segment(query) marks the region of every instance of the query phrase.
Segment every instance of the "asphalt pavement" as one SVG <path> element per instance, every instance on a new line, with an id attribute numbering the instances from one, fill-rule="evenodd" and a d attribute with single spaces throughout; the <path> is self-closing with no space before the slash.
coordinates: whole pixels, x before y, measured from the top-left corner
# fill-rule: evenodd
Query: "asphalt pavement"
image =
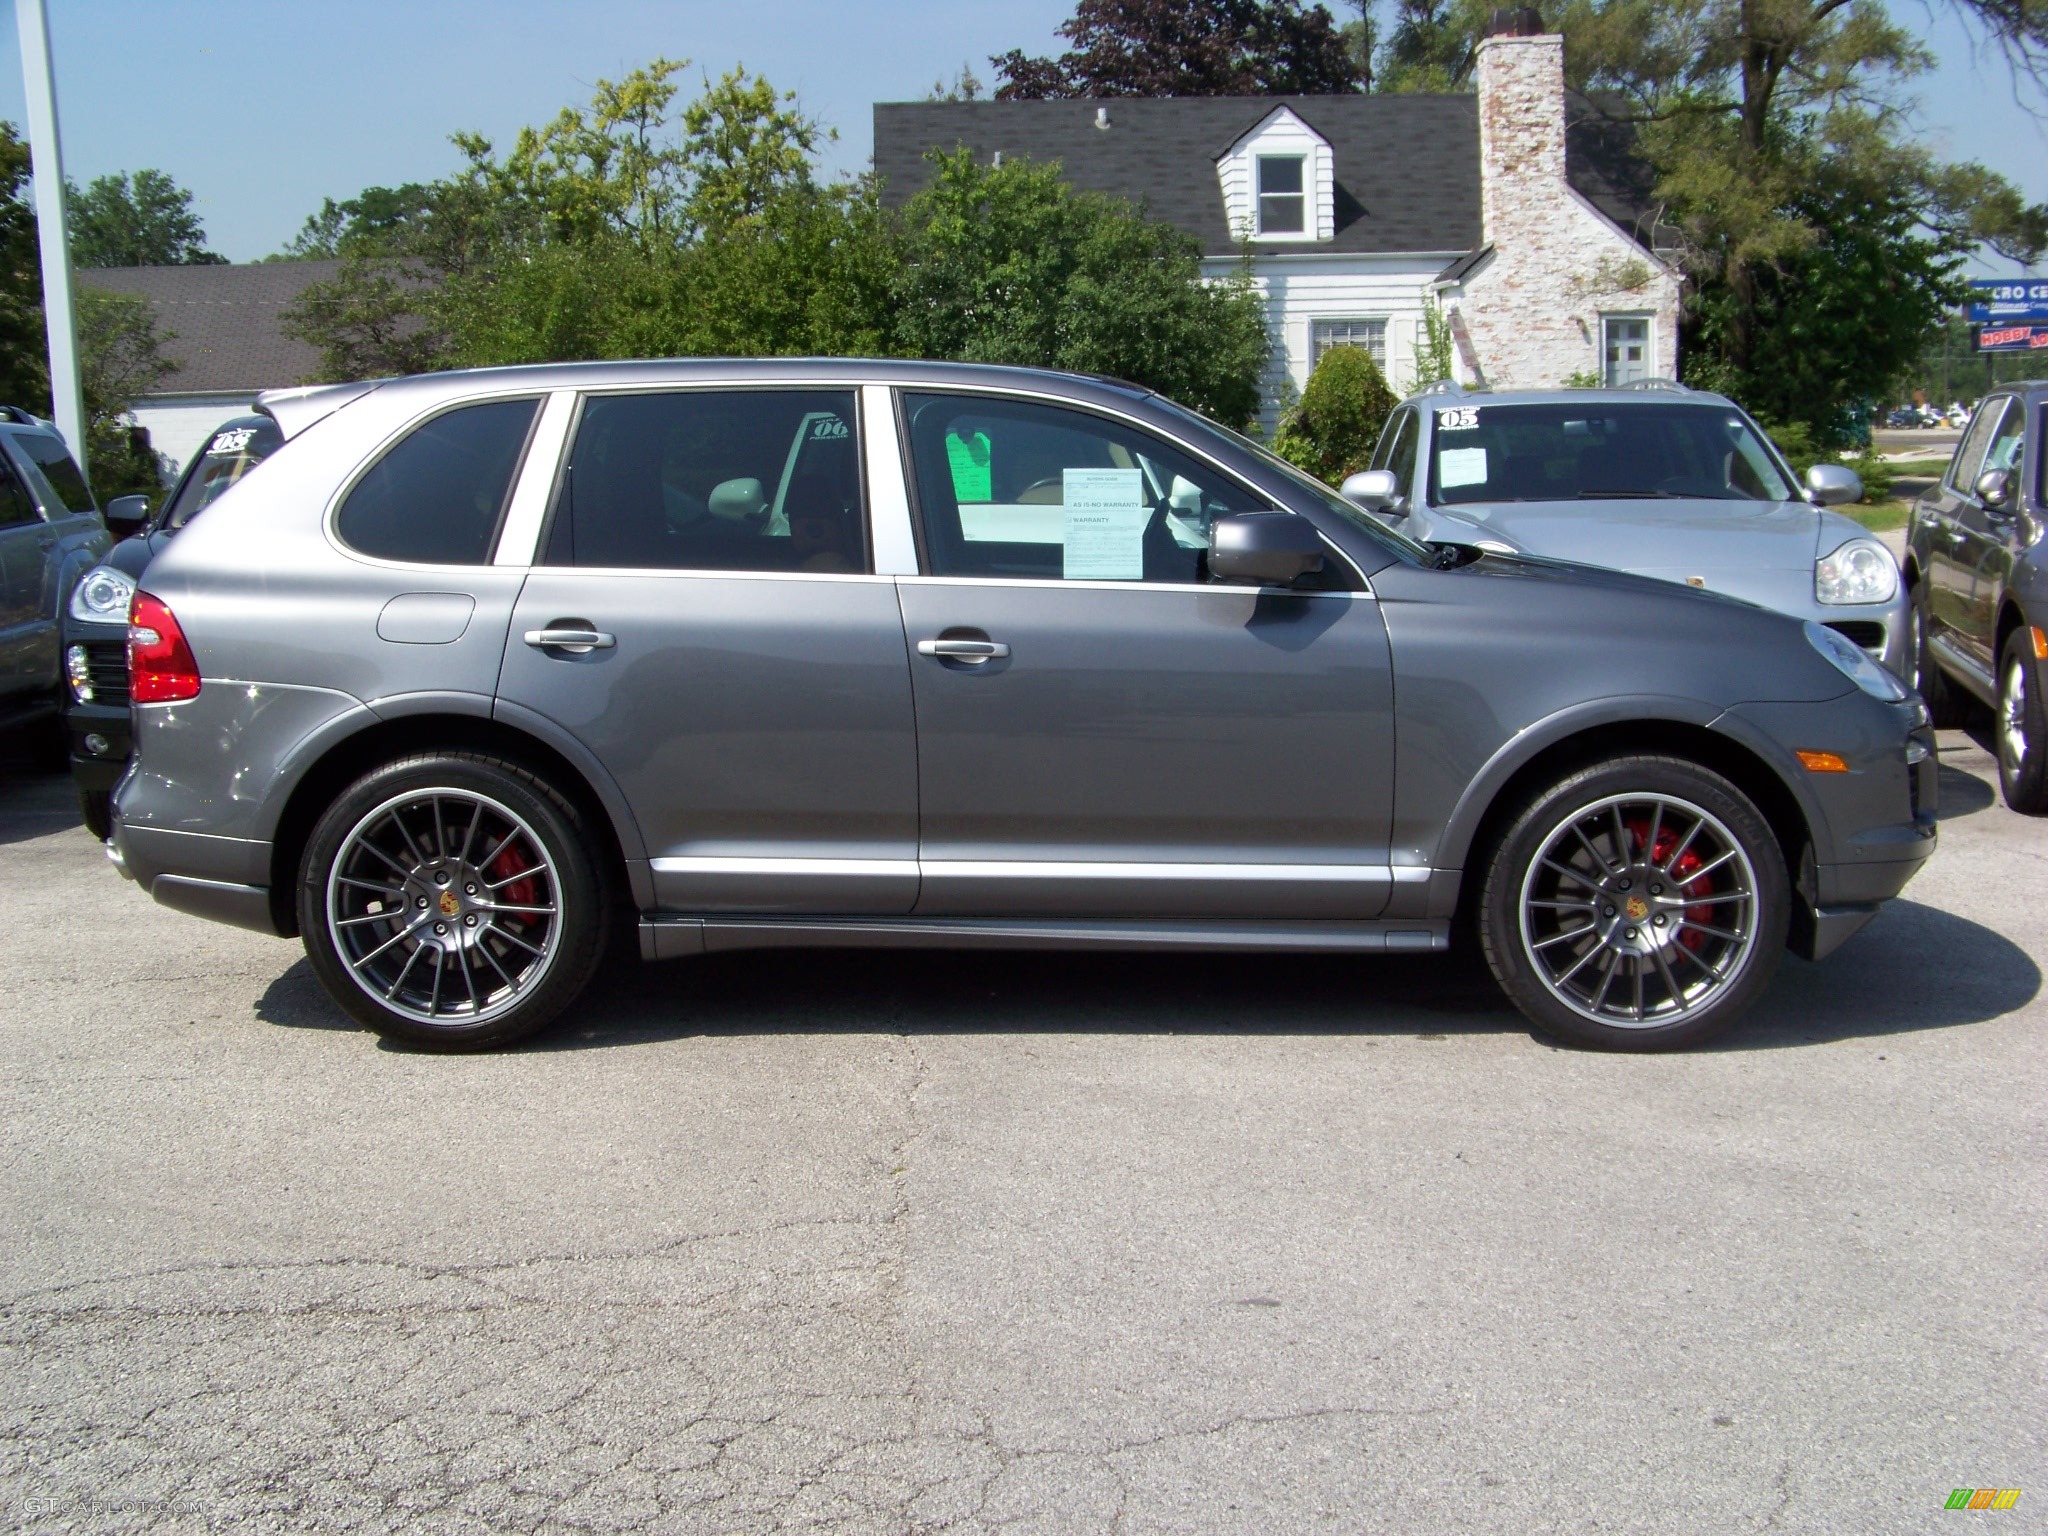
<path id="1" fill-rule="evenodd" d="M 532 1049 L 464 1059 L 384 1049 L 326 1002 L 296 945 L 178 917 L 119 880 L 72 815 L 67 781 L 18 759 L 0 770 L 0 1187 L 12 1237 L 0 1259 L 0 1514 L 33 1531 L 1290 1532 L 1900 1532 L 2039 1529 L 2048 1483 L 2043 1304 L 2048 827 L 1995 804 L 1990 759 L 1959 733 L 1943 736 L 1944 846 L 1904 897 L 1824 965 L 1788 960 L 1762 1006 L 1717 1049 L 1652 1059 L 1561 1050 L 1534 1038 L 1469 958 L 737 955 L 621 971 Z M 1954 1487 L 2021 1487 L 2010 1512 L 1941 1513 Z"/>

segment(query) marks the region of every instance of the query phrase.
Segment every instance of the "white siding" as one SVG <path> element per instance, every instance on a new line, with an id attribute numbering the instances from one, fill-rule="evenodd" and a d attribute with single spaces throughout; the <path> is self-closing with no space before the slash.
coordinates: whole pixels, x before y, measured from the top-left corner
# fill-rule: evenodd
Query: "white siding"
<path id="1" fill-rule="evenodd" d="M 1385 319 L 1388 381 L 1397 396 L 1406 394 L 1413 374 L 1415 348 L 1425 304 L 1431 294 L 1431 283 L 1449 259 L 1447 255 L 1290 258 L 1277 254 L 1253 257 L 1252 281 L 1263 297 L 1273 350 L 1263 388 L 1260 425 L 1269 434 L 1277 424 L 1284 378 L 1297 395 L 1309 381 L 1313 321 L 1329 319 Z M 1238 270 L 1234 260 L 1217 260 L 1206 264 L 1212 280 L 1225 280 Z"/>
<path id="2" fill-rule="evenodd" d="M 253 403 L 253 392 L 242 393 L 195 396 L 163 396 L 139 400 L 129 413 L 130 419 L 149 430 L 153 449 L 170 458 L 180 470 L 224 419 L 249 412 Z"/>
<path id="3" fill-rule="evenodd" d="M 1334 239 L 1335 232 L 1333 158 L 1328 144 L 1294 113 L 1283 106 L 1237 142 L 1216 163 L 1229 226 L 1237 238 L 1249 238 L 1255 245 L 1303 246 Z M 1255 232 L 1255 161 L 1260 155 L 1300 155 L 1304 158 L 1305 231 L 1300 234 L 1261 236 Z"/>

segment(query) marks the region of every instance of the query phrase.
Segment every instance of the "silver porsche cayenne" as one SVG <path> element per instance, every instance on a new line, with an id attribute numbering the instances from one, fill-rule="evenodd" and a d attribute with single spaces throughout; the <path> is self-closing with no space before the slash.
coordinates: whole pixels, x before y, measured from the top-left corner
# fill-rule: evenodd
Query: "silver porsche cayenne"
<path id="1" fill-rule="evenodd" d="M 1475 939 L 1507 993 L 1544 1032 L 1597 1046 L 1667 1049 L 1723 1030 L 1764 990 L 1783 950 L 1825 956 L 1897 893 L 1934 848 L 1934 758 L 1922 704 L 1840 634 L 1705 591 L 1397 533 L 1252 443 L 1138 387 L 1078 376 L 964 365 L 784 359 L 565 365 L 440 375 L 266 395 L 285 442 L 152 563 L 130 614 L 135 760 L 115 794 L 110 856 L 158 902 L 302 942 L 334 1000 L 372 1030 L 432 1048 L 483 1048 L 523 1038 L 571 1006 L 619 931 L 649 960 L 760 946 L 1096 947 L 1335 952 L 1427 951 Z"/>

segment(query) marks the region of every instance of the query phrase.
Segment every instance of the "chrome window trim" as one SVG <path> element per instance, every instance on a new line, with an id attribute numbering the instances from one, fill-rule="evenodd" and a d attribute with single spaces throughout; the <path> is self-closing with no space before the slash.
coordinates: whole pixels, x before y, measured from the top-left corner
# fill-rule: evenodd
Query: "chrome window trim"
<path id="1" fill-rule="evenodd" d="M 1305 590 L 1297 588 L 1222 582 L 1200 583 L 1173 583 L 1140 581 L 1070 580 L 1057 577 L 1034 578 L 1008 577 L 934 576 L 902 576 L 895 579 L 905 585 L 1022 588 L 1042 590 L 1094 590 L 1161 593 L 1236 594 L 1251 596 L 1283 596 L 1295 598 L 1333 598 L 1360 601 L 1376 601 L 1376 594 L 1368 583 L 1363 590 Z"/>
<path id="2" fill-rule="evenodd" d="M 539 416 L 510 499 L 496 551 L 490 563 L 501 566 L 528 567 L 536 564 L 539 542 L 577 411 L 579 396 L 575 390 L 555 390 L 544 398 Z"/>
<path id="3" fill-rule="evenodd" d="M 572 573 L 594 577 L 690 578 L 694 579 L 715 578 L 744 580 L 855 583 L 890 583 L 902 578 L 859 572 L 830 573 L 791 571 L 761 571 L 657 566 L 621 567 L 539 564 L 531 568 L 537 573 Z"/>
<path id="4" fill-rule="evenodd" d="M 1263 504 L 1263 510 L 1286 511 L 1297 516 L 1303 515 L 1174 431 L 1094 400 L 1084 400 L 1037 390 L 993 384 L 954 388 L 924 384 L 888 386 L 898 393 L 960 397 L 993 396 L 1009 398 L 1101 416 L 1124 423 L 1152 437 L 1163 439 L 1180 451 L 1204 464 Z M 1324 543 L 1369 591 L 1369 584 L 1354 560 L 1318 527 L 1317 531 Z M 1027 583 L 1033 585 L 1081 585 L 1058 578 L 1043 578 Z M 1150 585 L 1163 588 L 1170 584 L 1109 583 L 1116 586 Z M 921 516 L 921 511 L 913 507 L 913 517 Z M 930 577 L 926 579 L 978 579 Z"/>
<path id="5" fill-rule="evenodd" d="M 919 568 L 908 481 L 898 430 L 893 392 L 888 385 L 862 384 L 859 389 L 862 444 L 873 569 L 876 575 L 916 575 Z"/>

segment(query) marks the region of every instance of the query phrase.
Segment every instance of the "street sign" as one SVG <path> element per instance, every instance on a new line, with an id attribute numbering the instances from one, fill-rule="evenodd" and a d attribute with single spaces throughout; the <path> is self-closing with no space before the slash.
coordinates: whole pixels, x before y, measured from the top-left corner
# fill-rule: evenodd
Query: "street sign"
<path id="1" fill-rule="evenodd" d="M 2027 277 L 2006 279 L 1971 279 L 1970 285 L 1974 298 L 1968 307 L 1970 320 L 1974 322 L 2003 322 L 2048 321 L 2048 280 Z"/>
<path id="2" fill-rule="evenodd" d="M 1973 348 L 1979 352 L 2004 352 L 2041 350 L 2048 351 L 2048 323 L 1992 324 L 1973 328 Z"/>

